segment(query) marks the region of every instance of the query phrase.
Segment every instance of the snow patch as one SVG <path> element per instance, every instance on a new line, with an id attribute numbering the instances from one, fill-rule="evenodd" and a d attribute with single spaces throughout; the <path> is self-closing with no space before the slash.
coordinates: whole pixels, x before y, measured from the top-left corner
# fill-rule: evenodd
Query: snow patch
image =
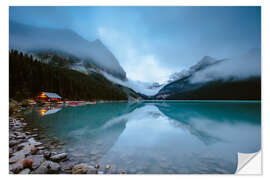
<path id="1" fill-rule="evenodd" d="M 127 78 L 127 80 L 125 81 L 119 79 L 103 71 L 101 71 L 101 74 L 106 78 L 112 82 L 126 87 L 130 88 L 136 92 L 139 93 L 149 96 L 153 96 L 157 94 L 158 93 L 160 89 L 164 87 L 164 85 L 162 85 L 158 87 L 153 88 L 153 83 L 149 83 L 138 81 L 134 81 Z"/>

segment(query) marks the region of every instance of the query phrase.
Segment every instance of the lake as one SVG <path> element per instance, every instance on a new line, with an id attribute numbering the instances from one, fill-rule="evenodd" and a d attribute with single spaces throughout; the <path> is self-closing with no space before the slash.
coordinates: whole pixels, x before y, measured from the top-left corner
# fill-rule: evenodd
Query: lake
<path id="1" fill-rule="evenodd" d="M 98 164 L 104 168 L 107 164 L 112 166 L 111 173 L 118 173 L 123 170 L 129 173 L 174 173 L 179 174 L 222 173 L 235 173 L 237 166 L 237 153 L 254 153 L 261 149 L 261 102 L 241 102 L 235 101 L 231 102 L 169 101 L 148 101 L 150 102 L 134 103 L 119 102 L 111 103 L 103 103 L 74 107 L 67 107 L 47 109 L 37 108 L 33 108 L 32 111 L 25 115 L 30 128 L 39 128 L 39 135 L 38 139 L 51 150 L 67 152 L 69 155 L 69 160 L 76 162 L 85 162 L 89 164 Z"/>

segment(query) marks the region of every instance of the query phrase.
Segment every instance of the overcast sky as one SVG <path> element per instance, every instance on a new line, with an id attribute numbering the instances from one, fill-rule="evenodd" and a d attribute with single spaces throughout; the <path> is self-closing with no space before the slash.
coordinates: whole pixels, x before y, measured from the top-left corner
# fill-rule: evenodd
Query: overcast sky
<path id="1" fill-rule="evenodd" d="M 216 58 L 228 58 L 242 54 L 253 48 L 260 48 L 261 40 L 261 36 L 260 7 L 10 7 L 10 19 L 23 23 L 42 27 L 63 28 L 68 28 L 73 30 L 89 41 L 94 40 L 98 38 L 110 49 L 126 72 L 128 77 L 134 80 L 146 81 L 149 82 L 156 81 L 161 82 L 166 80 L 171 73 L 180 71 L 188 68 L 207 55 Z"/>

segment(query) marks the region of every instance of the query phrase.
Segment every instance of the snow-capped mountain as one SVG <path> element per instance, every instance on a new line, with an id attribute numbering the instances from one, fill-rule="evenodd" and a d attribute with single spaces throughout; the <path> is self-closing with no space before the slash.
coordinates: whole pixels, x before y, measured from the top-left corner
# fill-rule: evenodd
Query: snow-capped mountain
<path id="1" fill-rule="evenodd" d="M 208 56 L 206 56 L 196 64 L 188 69 L 172 75 L 170 79 L 166 85 L 160 89 L 160 91 L 156 94 L 154 98 L 161 99 L 214 99 L 219 100 L 223 99 L 230 100 L 240 99 L 244 100 L 251 99 L 260 99 L 261 95 L 260 91 L 261 87 L 261 60 L 260 49 L 252 49 L 243 55 L 229 59 L 217 60 Z"/>
<path id="2" fill-rule="evenodd" d="M 85 39 L 73 31 L 68 29 L 64 29 L 42 28 L 10 21 L 10 37 L 10 42 L 9 49 L 16 49 L 24 52 L 31 53 L 35 55 L 40 52 L 44 53 L 49 51 L 49 55 L 50 53 L 52 58 L 54 54 L 64 56 L 68 60 L 68 56 L 74 57 L 79 61 L 71 63 L 74 69 L 85 72 L 91 71 L 97 69 L 104 71 L 120 79 L 125 80 L 127 75 L 115 57 L 103 43 L 98 39 L 92 42 Z M 86 67 L 84 61 L 95 67 L 95 68 L 90 69 Z M 50 61 L 50 55 L 46 60 Z"/>
<path id="3" fill-rule="evenodd" d="M 192 66 L 187 70 L 183 70 L 179 72 L 177 72 L 173 74 L 169 77 L 168 83 L 170 83 L 177 80 L 187 77 L 191 76 L 193 74 L 197 71 L 201 70 L 209 66 L 220 62 L 224 60 L 217 60 L 209 56 L 204 56 L 199 62 Z"/>

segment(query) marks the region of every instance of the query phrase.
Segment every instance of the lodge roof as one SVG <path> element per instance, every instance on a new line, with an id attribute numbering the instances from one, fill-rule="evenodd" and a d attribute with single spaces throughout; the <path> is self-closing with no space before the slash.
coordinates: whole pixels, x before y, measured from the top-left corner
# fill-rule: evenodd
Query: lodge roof
<path id="1" fill-rule="evenodd" d="M 43 93 L 48 97 L 51 98 L 63 98 L 61 97 L 57 94 L 56 93 L 42 92 Z"/>

